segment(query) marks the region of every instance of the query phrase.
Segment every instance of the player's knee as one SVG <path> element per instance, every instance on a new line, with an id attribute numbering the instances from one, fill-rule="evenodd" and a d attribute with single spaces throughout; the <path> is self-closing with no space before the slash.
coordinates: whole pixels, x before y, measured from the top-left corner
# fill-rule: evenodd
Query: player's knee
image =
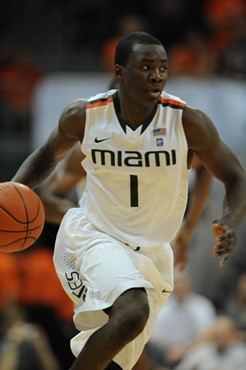
<path id="1" fill-rule="evenodd" d="M 117 314 L 118 318 L 117 317 L 118 326 L 122 336 L 126 336 L 131 340 L 141 333 L 145 326 L 149 316 L 149 306 L 147 296 L 145 290 L 141 289 L 131 289 L 123 294 L 120 300 L 120 304 L 115 307 L 117 311 L 118 310 Z"/>
<path id="2" fill-rule="evenodd" d="M 145 303 L 140 303 L 138 307 L 131 308 L 131 306 L 126 313 L 127 317 L 127 323 L 129 328 L 131 328 L 131 332 L 133 336 L 134 337 L 135 337 L 142 332 L 147 322 L 149 315 L 149 307 L 147 302 Z"/>

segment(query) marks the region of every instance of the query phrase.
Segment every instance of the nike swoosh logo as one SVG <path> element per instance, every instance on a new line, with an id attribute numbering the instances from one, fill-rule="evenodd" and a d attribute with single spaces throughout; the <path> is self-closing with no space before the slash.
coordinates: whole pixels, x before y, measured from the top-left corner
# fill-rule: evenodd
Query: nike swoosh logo
<path id="1" fill-rule="evenodd" d="M 95 143 L 99 143 L 110 139 L 111 138 L 107 138 L 101 139 L 95 138 Z"/>
<path id="2" fill-rule="evenodd" d="M 164 289 L 163 288 L 162 293 L 171 293 L 173 292 L 166 289 Z"/>

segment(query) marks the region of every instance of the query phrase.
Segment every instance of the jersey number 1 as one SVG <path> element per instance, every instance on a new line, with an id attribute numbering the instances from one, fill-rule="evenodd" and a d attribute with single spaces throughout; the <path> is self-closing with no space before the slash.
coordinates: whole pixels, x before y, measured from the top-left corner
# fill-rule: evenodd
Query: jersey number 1
<path id="1" fill-rule="evenodd" d="M 138 176 L 134 175 L 130 175 L 130 203 L 131 207 L 137 207 L 139 206 L 138 197 Z"/>

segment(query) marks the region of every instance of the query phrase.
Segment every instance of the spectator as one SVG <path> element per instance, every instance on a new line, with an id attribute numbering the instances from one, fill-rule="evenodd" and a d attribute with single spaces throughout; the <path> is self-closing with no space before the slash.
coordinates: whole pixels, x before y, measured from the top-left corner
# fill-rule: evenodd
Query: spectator
<path id="1" fill-rule="evenodd" d="M 106 71 L 110 72 L 112 75 L 114 72 L 114 59 L 115 49 L 117 44 L 121 37 L 128 33 L 138 31 L 146 31 L 146 20 L 142 16 L 135 14 L 126 14 L 120 18 L 118 28 L 118 33 L 105 41 L 102 47 L 101 56 L 101 60 L 104 67 Z"/>
<path id="2" fill-rule="evenodd" d="M 192 30 L 198 31 L 198 33 L 203 31 L 202 14 L 202 6 L 203 2 L 191 0 L 152 0 L 149 8 L 149 12 L 151 19 L 151 26 L 155 34 L 166 46 L 169 56 L 169 51 L 172 46 L 180 44 L 182 41 L 183 36 Z"/>
<path id="3" fill-rule="evenodd" d="M 238 30 L 238 25 L 242 23 L 245 18 L 246 14 L 246 4 L 244 0 L 207 0 L 205 4 L 204 11 L 204 15 L 205 21 L 209 30 L 210 36 L 209 44 L 214 53 L 217 53 L 217 57 L 234 41 L 237 36 Z"/>
<path id="4" fill-rule="evenodd" d="M 2 112 L 1 117 L 3 126 L 2 129 L 16 133 L 19 137 L 20 133 L 28 133 L 30 126 L 31 113 L 32 95 L 35 87 L 42 75 L 41 71 L 31 62 L 31 56 L 29 50 L 25 50 L 24 48 L 18 49 L 16 46 L 6 52 L 5 61 L 1 67 L 0 72 L 0 89 L 2 104 Z"/>
<path id="5" fill-rule="evenodd" d="M 224 310 L 226 314 L 233 318 L 236 324 L 237 328 L 246 332 L 246 273 L 245 273 L 241 275 L 240 275 L 237 282 L 235 294 L 232 296 L 226 301 Z"/>
<path id="6" fill-rule="evenodd" d="M 189 31 L 185 36 L 183 41 L 170 47 L 169 52 L 170 65 L 169 70 L 169 75 L 172 76 L 182 75 L 197 76 L 202 76 L 206 75 L 210 73 L 214 70 L 214 59 L 206 39 L 202 33 L 195 31 Z"/>
<path id="7" fill-rule="evenodd" d="M 218 58 L 218 65 L 217 69 L 218 73 L 222 74 L 226 76 L 237 78 L 246 78 L 246 19 L 237 24 L 237 32 L 235 32 L 234 38 L 221 52 Z"/>
<path id="8" fill-rule="evenodd" d="M 18 300 L 20 292 L 20 281 L 18 273 L 18 262 L 15 254 L 0 253 L 0 311 L 4 310 L 6 306 L 10 303 L 15 302 Z"/>
<path id="9" fill-rule="evenodd" d="M 51 347 L 59 362 L 61 369 L 66 370 L 72 364 L 73 357 L 68 348 L 69 341 L 76 333 L 72 320 L 73 312 L 73 306 L 63 290 L 55 272 L 52 256 L 52 250 L 43 246 L 39 246 L 23 251 L 19 256 L 19 269 L 21 281 L 21 292 L 19 301 L 21 305 L 27 312 L 28 323 L 38 324 L 45 331 Z"/>
<path id="10" fill-rule="evenodd" d="M 187 272 L 180 273 L 176 271 L 174 289 L 168 301 L 162 308 L 159 315 L 149 343 L 147 346 L 147 351 L 150 356 L 155 358 L 161 365 L 173 367 L 180 359 L 187 348 L 196 336 L 206 331 L 212 327 L 216 314 L 213 305 L 207 298 L 192 291 L 191 278 Z"/>
<path id="11" fill-rule="evenodd" d="M 240 333 L 236 330 L 234 321 L 227 316 L 218 316 L 208 338 L 205 342 L 193 347 L 175 369 L 176 370 L 189 370 L 193 369 L 200 370 L 245 370 L 246 364 L 246 347 L 241 338 L 240 337 Z"/>
<path id="12" fill-rule="evenodd" d="M 48 340 L 44 331 L 36 325 L 27 323 L 26 321 L 24 312 L 17 306 L 13 305 L 7 307 L 5 311 L 1 313 L 0 322 L 0 329 L 2 335 L 0 339 L 0 368 L 6 370 L 60 370 L 58 363 L 50 347 Z"/>

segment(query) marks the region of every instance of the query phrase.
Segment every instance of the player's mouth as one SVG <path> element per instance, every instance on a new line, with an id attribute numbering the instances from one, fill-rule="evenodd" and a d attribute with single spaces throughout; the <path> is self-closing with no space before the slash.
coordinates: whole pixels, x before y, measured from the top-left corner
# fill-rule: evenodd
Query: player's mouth
<path id="1" fill-rule="evenodd" d="M 150 89 L 152 90 L 148 90 L 148 94 L 152 97 L 155 98 L 159 98 L 161 93 L 162 92 L 158 89 Z"/>

